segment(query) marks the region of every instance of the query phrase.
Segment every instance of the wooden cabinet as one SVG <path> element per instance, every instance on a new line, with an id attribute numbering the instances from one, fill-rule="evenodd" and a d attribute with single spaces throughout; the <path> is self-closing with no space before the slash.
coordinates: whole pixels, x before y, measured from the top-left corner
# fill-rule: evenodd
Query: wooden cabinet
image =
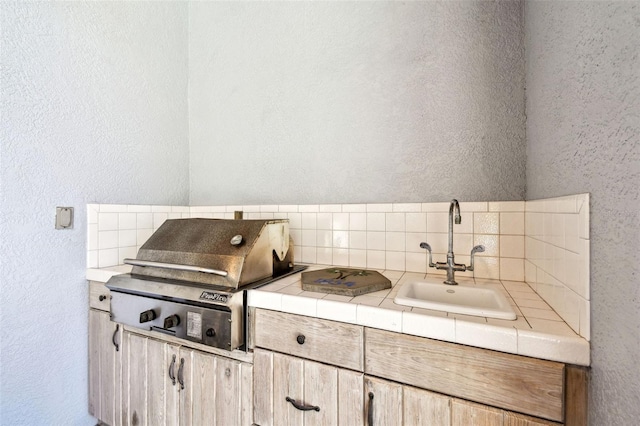
<path id="1" fill-rule="evenodd" d="M 121 411 L 121 390 L 120 385 L 122 374 L 122 325 L 111 322 L 109 313 L 95 309 L 89 309 L 89 318 L 89 413 L 95 417 L 110 425 L 120 425 Z"/>
<path id="2" fill-rule="evenodd" d="M 202 425 L 206 424 L 217 425 L 248 425 L 252 423 L 252 382 L 253 368 L 252 364 L 235 360 L 182 347 L 180 351 L 180 364 L 184 361 L 182 373 L 178 369 L 178 381 L 184 383 L 184 389 L 180 388 L 180 425 Z"/>
<path id="3" fill-rule="evenodd" d="M 472 403 L 461 400 L 453 399 L 451 402 L 451 426 L 478 426 L 487 425 L 498 426 L 503 425 L 503 419 L 504 415 L 502 410 L 480 404 Z"/>
<path id="4" fill-rule="evenodd" d="M 403 424 L 402 396 L 402 385 L 369 377 L 367 377 L 365 382 L 364 397 L 366 394 L 366 408 L 367 424 L 380 425 L 399 425 Z"/>
<path id="5" fill-rule="evenodd" d="M 508 412 L 504 412 L 504 426 L 557 426 L 561 424 L 557 423 L 527 416 L 517 413 Z M 585 426 L 588 423 L 579 423 L 573 422 L 573 424 Z"/>
<path id="6" fill-rule="evenodd" d="M 123 379 L 122 383 L 123 401 L 123 425 L 173 425 L 178 424 L 178 390 L 179 382 L 172 380 L 170 376 L 176 378 L 179 366 L 179 347 L 132 333 L 124 332 L 125 350 L 123 356 Z"/>
<path id="7" fill-rule="evenodd" d="M 254 350 L 254 423 L 261 426 L 298 425 L 312 426 L 317 425 L 363 425 L 363 374 L 361 373 L 296 357 L 259 349 Z"/>
<path id="8" fill-rule="evenodd" d="M 562 422 L 564 415 L 564 401 L 563 396 L 565 372 L 564 364 L 466 346 L 374 329 L 365 329 L 366 374 L 383 377 L 422 388 L 500 408 Z"/>
<path id="9" fill-rule="evenodd" d="M 368 418 L 368 424 L 379 425 L 415 425 L 450 426 L 451 412 L 451 398 L 443 395 L 385 380 L 365 376 L 365 385 L 366 411 Z"/>
<path id="10" fill-rule="evenodd" d="M 371 425 L 514 426 L 572 425 L 586 424 L 580 416 L 585 407 L 578 404 L 586 399 L 586 370 L 559 363 L 492 351 L 407 335 L 289 314 L 256 309 L 254 328 L 254 422 L 259 425 L 309 425 L 316 424 Z M 321 411 L 303 411 L 295 408 L 288 398 L 307 406 L 319 406 Z"/>
<path id="11" fill-rule="evenodd" d="M 418 425 L 441 426 L 560 426 L 560 423 L 553 422 L 451 397 L 421 389 L 381 379 L 365 376 L 365 390 L 367 425 L 401 425 L 414 426 Z"/>
<path id="12" fill-rule="evenodd" d="M 584 368 L 331 321 L 260 309 L 252 310 L 250 337 L 252 353 L 228 357 L 216 350 L 170 337 L 123 327 L 110 321 L 108 310 L 109 299 L 105 287 L 93 286 L 90 292 L 89 387 L 90 413 L 108 425 L 255 425 L 266 426 L 293 425 L 347 425 L 518 426 L 585 425 L 588 371 Z"/>
<path id="13" fill-rule="evenodd" d="M 104 284 L 99 282 L 91 281 L 89 283 L 89 304 L 90 308 L 101 310 L 106 312 L 110 311 L 110 299 L 111 301 L 110 291 Z"/>
<path id="14" fill-rule="evenodd" d="M 252 377 L 253 367 L 251 363 L 209 353 L 181 345 L 180 340 L 175 338 L 159 339 L 149 336 L 149 332 L 136 332 L 110 320 L 110 292 L 102 283 L 90 282 L 89 301 L 90 308 L 89 319 L 89 413 L 105 424 L 113 426 L 199 425 L 203 424 L 220 425 L 250 425 L 252 421 Z"/>
<path id="15" fill-rule="evenodd" d="M 123 404 L 124 424 L 133 426 L 144 425 L 174 425 L 219 424 L 239 425 L 251 423 L 251 381 L 252 365 L 199 351 L 125 331 L 126 351 L 124 355 L 123 382 Z"/>
<path id="16" fill-rule="evenodd" d="M 304 358 L 315 360 L 358 371 L 363 371 L 364 360 L 363 345 L 364 334 L 363 327 L 344 323 L 259 309 L 255 313 L 254 341 L 256 346 Z"/>

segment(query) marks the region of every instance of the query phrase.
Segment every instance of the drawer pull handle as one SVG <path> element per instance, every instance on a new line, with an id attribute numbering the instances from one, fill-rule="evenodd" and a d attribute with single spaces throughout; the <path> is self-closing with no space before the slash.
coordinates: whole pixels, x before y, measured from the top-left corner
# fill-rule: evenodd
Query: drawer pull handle
<path id="1" fill-rule="evenodd" d="M 301 345 L 305 343 L 305 336 L 301 334 L 302 335 L 298 335 L 296 339 L 299 344 Z"/>
<path id="2" fill-rule="evenodd" d="M 320 408 L 317 406 L 306 405 L 297 403 L 295 400 L 287 396 L 286 401 L 291 403 L 296 409 L 303 411 L 309 411 L 313 410 L 319 412 Z"/>
<path id="3" fill-rule="evenodd" d="M 184 358 L 181 358 L 179 367 L 178 372 L 178 381 L 181 386 L 181 389 L 184 389 L 184 366 L 185 362 Z"/>
<path id="4" fill-rule="evenodd" d="M 100 295 L 99 297 L 99 301 L 103 301 L 108 297 L 105 295 Z"/>
<path id="5" fill-rule="evenodd" d="M 114 332 L 112 336 L 112 342 L 115 347 L 116 351 L 119 351 L 119 345 L 116 341 L 116 337 L 118 333 L 119 329 L 119 324 L 116 324 L 116 327 Z"/>
<path id="6" fill-rule="evenodd" d="M 171 363 L 168 371 L 169 377 L 172 381 L 172 385 L 174 385 L 174 387 L 176 383 L 175 370 L 176 356 L 177 355 L 173 354 Z"/>
<path id="7" fill-rule="evenodd" d="M 374 394 L 371 392 L 368 393 L 369 401 L 369 408 L 367 418 L 368 426 L 373 426 L 373 402 Z"/>

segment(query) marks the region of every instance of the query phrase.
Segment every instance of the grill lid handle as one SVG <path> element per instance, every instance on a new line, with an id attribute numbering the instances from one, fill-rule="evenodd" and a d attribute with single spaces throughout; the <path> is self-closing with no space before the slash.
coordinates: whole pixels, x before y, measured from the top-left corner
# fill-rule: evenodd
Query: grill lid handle
<path id="1" fill-rule="evenodd" d="M 208 274 L 218 275 L 224 277 L 228 276 L 228 272 L 226 271 L 219 270 L 189 265 L 178 264 L 159 262 L 126 258 L 122 260 L 125 264 L 129 264 L 135 266 L 148 267 L 152 267 L 184 271 L 207 273 Z"/>

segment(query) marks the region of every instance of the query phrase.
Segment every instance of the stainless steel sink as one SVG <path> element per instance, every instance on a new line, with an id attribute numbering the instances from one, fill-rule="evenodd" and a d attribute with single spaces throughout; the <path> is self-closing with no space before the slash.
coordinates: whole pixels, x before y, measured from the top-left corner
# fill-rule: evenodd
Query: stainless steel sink
<path id="1" fill-rule="evenodd" d="M 476 316 L 509 320 L 516 320 L 516 315 L 506 298 L 502 293 L 492 288 L 460 285 L 455 286 L 423 281 L 410 281 L 403 284 L 394 300 L 396 304 L 446 312 Z"/>

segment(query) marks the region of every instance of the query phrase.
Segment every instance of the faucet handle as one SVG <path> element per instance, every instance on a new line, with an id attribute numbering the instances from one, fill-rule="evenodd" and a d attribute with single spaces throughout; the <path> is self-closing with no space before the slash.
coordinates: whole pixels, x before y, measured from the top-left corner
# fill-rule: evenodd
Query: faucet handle
<path id="1" fill-rule="evenodd" d="M 486 248 L 482 245 L 477 245 L 472 248 L 470 256 L 471 256 L 470 266 L 468 268 L 467 266 L 467 271 L 473 271 L 474 269 L 474 257 L 475 253 L 480 252 L 484 252 Z"/>
<path id="2" fill-rule="evenodd" d="M 428 243 L 424 242 L 420 242 L 420 247 L 427 250 L 429 254 L 429 267 L 434 267 L 437 266 L 433 263 L 432 258 L 432 251 L 431 247 Z"/>
<path id="3" fill-rule="evenodd" d="M 477 252 L 483 252 L 485 251 L 485 247 L 482 245 L 478 245 L 474 246 L 471 252 L 471 256 L 472 255 Z"/>

